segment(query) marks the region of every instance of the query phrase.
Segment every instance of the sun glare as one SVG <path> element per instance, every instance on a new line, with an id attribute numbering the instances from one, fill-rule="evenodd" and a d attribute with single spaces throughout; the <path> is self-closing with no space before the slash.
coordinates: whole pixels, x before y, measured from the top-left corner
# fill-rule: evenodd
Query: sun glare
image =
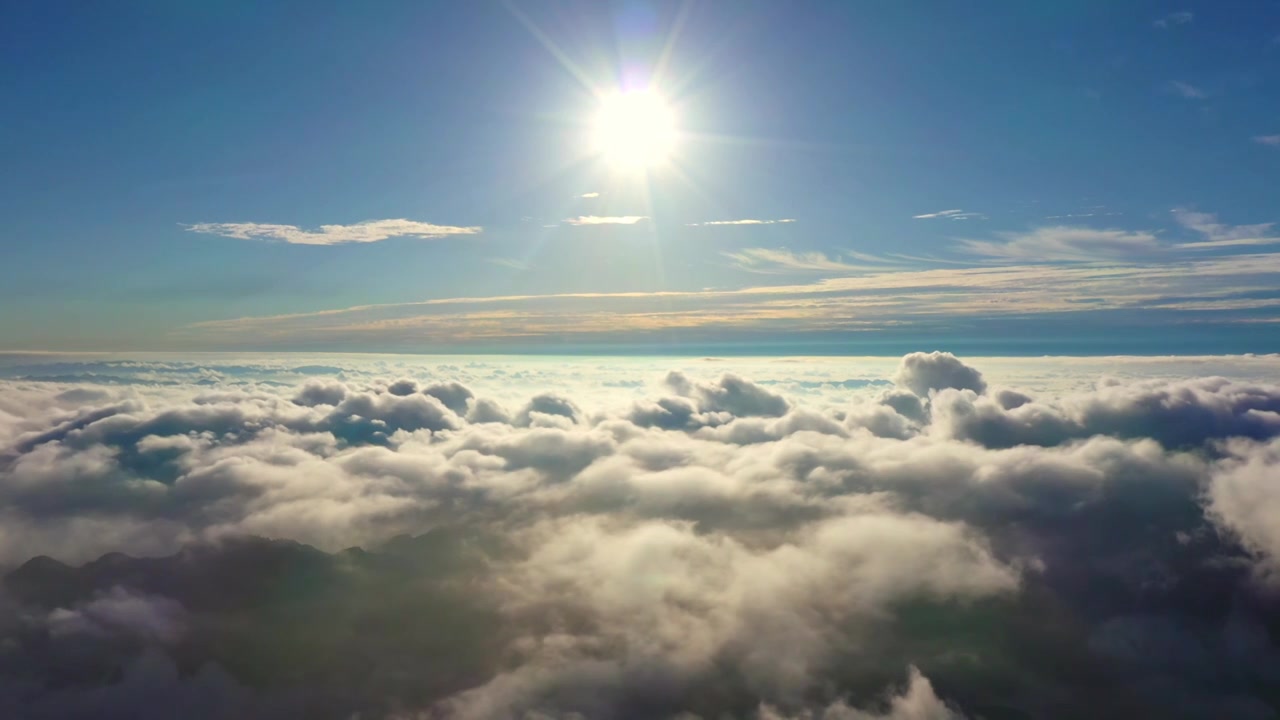
<path id="1" fill-rule="evenodd" d="M 614 167 L 625 169 L 646 169 L 662 164 L 670 157 L 676 143 L 676 129 L 675 114 L 663 99 L 651 90 L 616 93 L 603 97 L 592 127 L 592 144 L 594 151 L 600 154 Z"/>

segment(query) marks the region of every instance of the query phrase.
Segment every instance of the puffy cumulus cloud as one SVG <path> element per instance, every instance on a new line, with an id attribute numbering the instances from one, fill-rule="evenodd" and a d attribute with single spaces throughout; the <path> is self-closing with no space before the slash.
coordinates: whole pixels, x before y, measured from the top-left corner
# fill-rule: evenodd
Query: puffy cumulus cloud
<path id="1" fill-rule="evenodd" d="M 441 383 L 435 383 L 423 389 L 424 394 L 435 398 L 448 409 L 457 415 L 464 416 L 469 411 L 474 394 L 465 386 L 455 381 Z"/>
<path id="2" fill-rule="evenodd" d="M 1275 387 L 1229 381 L 1222 378 L 1199 378 L 1180 381 L 1104 385 L 1091 392 L 1073 394 L 1050 401 L 1037 401 L 1019 392 L 1015 398 L 1003 392 L 993 399 L 969 391 L 943 390 L 931 402 L 936 430 L 954 437 L 976 441 L 990 447 L 1009 447 L 1021 444 L 1052 445 L 1101 434 L 1130 438 L 1152 438 L 1172 447 L 1190 447 L 1204 444 L 1207 440 L 1237 437 L 1264 439 L 1280 433 L 1280 398 Z"/>
<path id="3" fill-rule="evenodd" d="M 73 609 L 57 608 L 50 613 L 47 619 L 48 630 L 55 636 L 82 633 L 97 635 L 125 634 L 165 643 L 175 642 L 182 635 L 184 610 L 181 605 L 168 598 L 136 595 L 118 586 Z"/>
<path id="4" fill-rule="evenodd" d="M 949 388 L 970 390 L 980 394 L 986 391 L 986 383 L 979 371 L 967 365 L 950 353 L 936 351 L 929 353 L 918 352 L 905 355 L 893 379 L 896 384 L 920 396 L 927 396 L 929 391 Z"/>
<path id="5" fill-rule="evenodd" d="M 688 704 L 696 705 L 701 687 L 728 680 L 778 698 L 800 697 L 814 686 L 821 669 L 846 651 L 840 647 L 877 621 L 893 601 L 915 594 L 943 604 L 1011 592 L 1017 585 L 1017 572 L 996 561 L 982 543 L 960 527 L 920 517 L 867 515 L 825 521 L 803 531 L 794 542 L 756 551 L 724 536 L 699 536 L 686 525 L 651 522 L 618 530 L 599 521 L 550 524 L 534 552 L 506 573 L 509 622 L 515 627 L 567 626 L 552 637 L 522 638 L 522 664 L 480 686 L 445 700 L 440 707 L 447 716 L 463 718 L 522 717 L 549 705 L 588 717 L 672 717 Z M 622 653 L 601 659 L 602 649 L 617 647 Z"/>
<path id="6" fill-rule="evenodd" d="M 701 410 L 707 412 L 726 412 L 733 416 L 748 417 L 752 416 L 775 417 L 784 415 L 790 406 L 786 399 L 734 374 L 726 373 L 714 382 L 698 382 L 677 371 L 673 371 L 665 378 L 665 384 L 679 395 L 694 398 Z"/>
<path id="7" fill-rule="evenodd" d="M 357 394 L 346 397 L 325 417 L 321 425 L 343 440 L 386 441 L 391 433 L 398 431 L 414 431 L 423 429 L 435 431 L 458 428 L 459 419 L 434 396 L 422 394 L 400 395 L 388 392 L 375 394 Z"/>
<path id="8" fill-rule="evenodd" d="M 515 418 L 515 424 L 522 427 L 527 427 L 546 424 L 555 425 L 575 424 L 581 419 L 581 412 L 577 405 L 570 399 L 550 393 L 544 393 L 531 398 L 527 404 L 518 412 Z"/>
<path id="9" fill-rule="evenodd" d="M 916 667 L 910 667 L 908 685 L 901 694 L 892 696 L 884 712 L 867 711 L 854 708 L 843 702 L 837 702 L 819 711 L 806 711 L 797 715 L 782 715 L 776 709 L 766 706 L 761 709 L 757 720 L 963 720 L 963 715 L 949 707 L 937 697 L 929 680 Z"/>
<path id="10" fill-rule="evenodd" d="M 873 377 L 814 373 L 806 364 L 690 363 L 667 373 L 627 362 L 593 375 L 578 365 L 453 363 L 422 370 L 378 359 L 360 370 L 332 360 L 274 367 L 112 366 L 136 383 L 0 380 L 0 714 L 17 717 L 147 717 L 158 709 L 212 717 L 836 719 L 1002 717 L 1272 717 L 1280 706 L 1280 648 L 1272 638 L 1280 613 L 1275 587 L 1280 546 L 1280 385 L 1213 376 L 1210 360 L 1184 361 L 1201 375 L 1135 380 L 1077 377 L 1057 392 L 1006 381 L 996 361 L 966 362 L 948 353 L 913 353 Z M 24 372 L 50 378 L 72 367 Z"/>
<path id="11" fill-rule="evenodd" d="M 1229 455 L 1221 462 L 1209 488 L 1209 509 L 1225 528 L 1237 535 L 1248 548 L 1262 557 L 1265 571 L 1275 580 L 1280 578 L 1280 523 L 1280 488 L 1276 481 L 1280 476 L 1280 441 L 1273 440 L 1268 443 L 1259 443 L 1236 440 L 1228 444 Z"/>

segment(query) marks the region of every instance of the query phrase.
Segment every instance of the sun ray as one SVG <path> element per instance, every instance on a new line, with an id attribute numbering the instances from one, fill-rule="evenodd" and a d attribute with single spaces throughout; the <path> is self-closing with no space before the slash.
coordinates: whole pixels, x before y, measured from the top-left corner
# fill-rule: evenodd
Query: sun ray
<path id="1" fill-rule="evenodd" d="M 517 8 L 511 0 L 506 0 L 503 4 L 507 9 L 557 61 L 560 65 L 574 77 L 583 87 L 589 90 L 594 86 L 590 76 L 569 58 L 570 57 L 526 15 Z"/>

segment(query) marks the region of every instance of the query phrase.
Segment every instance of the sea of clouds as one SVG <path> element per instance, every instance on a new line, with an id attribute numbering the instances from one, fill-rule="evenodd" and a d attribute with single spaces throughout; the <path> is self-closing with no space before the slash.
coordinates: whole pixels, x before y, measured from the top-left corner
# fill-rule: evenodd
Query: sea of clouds
<path id="1" fill-rule="evenodd" d="M 674 359 L 318 357 L 0 356 L 0 718 L 307 718 L 910 720 L 1030 718 L 1275 718 L 1280 707 L 1280 357 L 963 359 L 935 351 L 891 359 Z"/>

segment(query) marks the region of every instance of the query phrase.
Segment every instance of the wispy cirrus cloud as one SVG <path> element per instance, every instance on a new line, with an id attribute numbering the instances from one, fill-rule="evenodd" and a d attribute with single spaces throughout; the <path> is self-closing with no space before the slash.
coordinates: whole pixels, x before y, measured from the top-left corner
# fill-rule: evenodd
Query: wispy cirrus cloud
<path id="1" fill-rule="evenodd" d="M 849 262 L 839 257 L 831 257 L 821 252 L 794 252 L 784 249 L 758 248 L 747 248 L 742 250 L 724 253 L 738 269 L 761 274 L 781 274 L 811 272 L 846 274 L 870 271 L 882 271 L 897 264 L 872 256 L 859 253 L 847 253 L 848 257 L 861 263 Z"/>
<path id="2" fill-rule="evenodd" d="M 1161 29 L 1168 29 L 1176 26 L 1190 24 L 1194 19 L 1194 14 L 1189 11 L 1178 11 L 1166 15 L 1154 21 L 1152 24 Z"/>
<path id="3" fill-rule="evenodd" d="M 236 239 L 310 245 L 329 245 L 376 242 L 396 237 L 407 237 L 423 239 L 434 239 L 457 235 L 472 235 L 481 233 L 483 228 L 476 226 L 451 226 L 401 219 L 369 220 L 351 225 L 322 225 L 318 229 L 308 230 L 293 225 L 258 223 L 197 223 L 186 226 L 187 231 Z"/>
<path id="4" fill-rule="evenodd" d="M 1046 322 L 1068 322 L 1077 313 L 1116 313 L 1115 317 L 1151 319 L 1151 323 L 1201 321 L 1210 314 L 1217 323 L 1256 323 L 1276 306 L 1275 288 L 1280 286 L 1280 253 L 1267 246 L 1280 244 L 1271 224 L 1229 225 L 1208 214 L 1178 208 L 1172 216 L 1184 231 L 1198 236 L 1182 243 L 1155 230 L 1050 226 L 957 241 L 960 254 L 949 258 L 793 251 L 783 248 L 749 248 L 723 253 L 736 269 L 757 275 L 762 282 L 709 288 L 440 297 L 407 303 L 347 307 L 300 314 L 235 318 L 203 322 L 175 331 L 172 340 L 185 348 L 268 348 L 379 346 L 391 348 L 521 342 L 562 336 L 633 341 L 672 334 L 849 332 L 910 326 L 945 327 L 958 320 L 981 322 L 1003 317 L 1043 317 Z"/>
<path id="5" fill-rule="evenodd" d="M 1175 222 L 1204 236 L 1206 240 L 1180 244 L 1174 247 L 1181 250 L 1209 250 L 1227 247 L 1280 244 L 1280 237 L 1273 233 L 1275 223 L 1265 223 L 1242 225 L 1228 225 L 1220 222 L 1215 215 L 1176 207 L 1172 212 Z"/>
<path id="6" fill-rule="evenodd" d="M 959 246 L 965 252 L 1003 260 L 1057 261 L 1088 262 L 1168 258 L 1181 251 L 1206 251 L 1234 247 L 1280 244 L 1280 237 L 1274 233 L 1275 223 L 1231 225 L 1220 222 L 1215 215 L 1176 207 L 1171 215 L 1177 224 L 1202 236 L 1203 240 L 1178 243 L 1161 242 L 1154 232 L 1139 230 L 1099 229 L 1075 226 L 1056 226 L 1039 228 L 1023 233 L 1000 233 L 1000 240 L 963 240 Z"/>
<path id="7" fill-rule="evenodd" d="M 385 347 L 417 348 L 428 342 L 439 345 L 535 340 L 540 337 L 621 338 L 638 339 L 675 332 L 762 333 L 845 332 L 1010 317 L 1044 316 L 1046 322 L 1067 322 L 1074 313 L 1115 312 L 1165 323 L 1177 312 L 1213 312 L 1218 322 L 1247 322 L 1257 318 L 1256 310 L 1269 302 L 1280 279 L 1280 252 L 1224 256 L 1173 254 L 1106 262 L 1047 262 L 1034 260 L 964 267 L 859 268 L 835 258 L 755 254 L 759 267 L 789 265 L 821 276 L 811 281 L 748 285 L 740 288 L 437 298 L 411 303 L 359 306 L 301 314 L 237 318 L 197 323 L 175 333 L 173 340 L 189 347 L 245 348 L 346 347 L 374 342 Z"/>
<path id="8" fill-rule="evenodd" d="M 1208 98 L 1208 93 L 1201 88 L 1183 81 L 1171 81 L 1168 85 L 1169 91 L 1185 99 L 1192 100 L 1202 100 Z"/>
<path id="9" fill-rule="evenodd" d="M 794 218 L 772 219 L 749 219 L 717 220 L 686 224 L 691 227 L 720 226 L 740 226 L 763 225 L 786 224 L 797 222 Z"/>
<path id="10" fill-rule="evenodd" d="M 563 219 L 563 222 L 570 225 L 577 226 L 612 225 L 633 225 L 648 220 L 648 216 L 603 216 L 588 215 Z"/>
<path id="11" fill-rule="evenodd" d="M 959 209 L 950 209 L 940 211 L 912 216 L 915 219 L 948 219 L 952 220 L 987 219 L 986 215 L 976 212 L 970 212 Z"/>
<path id="12" fill-rule="evenodd" d="M 961 248 L 970 253 L 1007 260 L 1076 261 L 1083 262 L 1129 258 L 1151 255 L 1160 250 L 1160 245 L 1155 235 L 1150 232 L 1065 226 L 1041 227 L 1026 233 L 1000 233 L 1000 241 L 967 239 L 961 241 Z"/>
<path id="13" fill-rule="evenodd" d="M 1265 135 L 1255 136 L 1253 139 L 1254 142 L 1265 146 L 1276 148 L 1280 148 L 1280 134 L 1276 134 L 1274 135 Z"/>

